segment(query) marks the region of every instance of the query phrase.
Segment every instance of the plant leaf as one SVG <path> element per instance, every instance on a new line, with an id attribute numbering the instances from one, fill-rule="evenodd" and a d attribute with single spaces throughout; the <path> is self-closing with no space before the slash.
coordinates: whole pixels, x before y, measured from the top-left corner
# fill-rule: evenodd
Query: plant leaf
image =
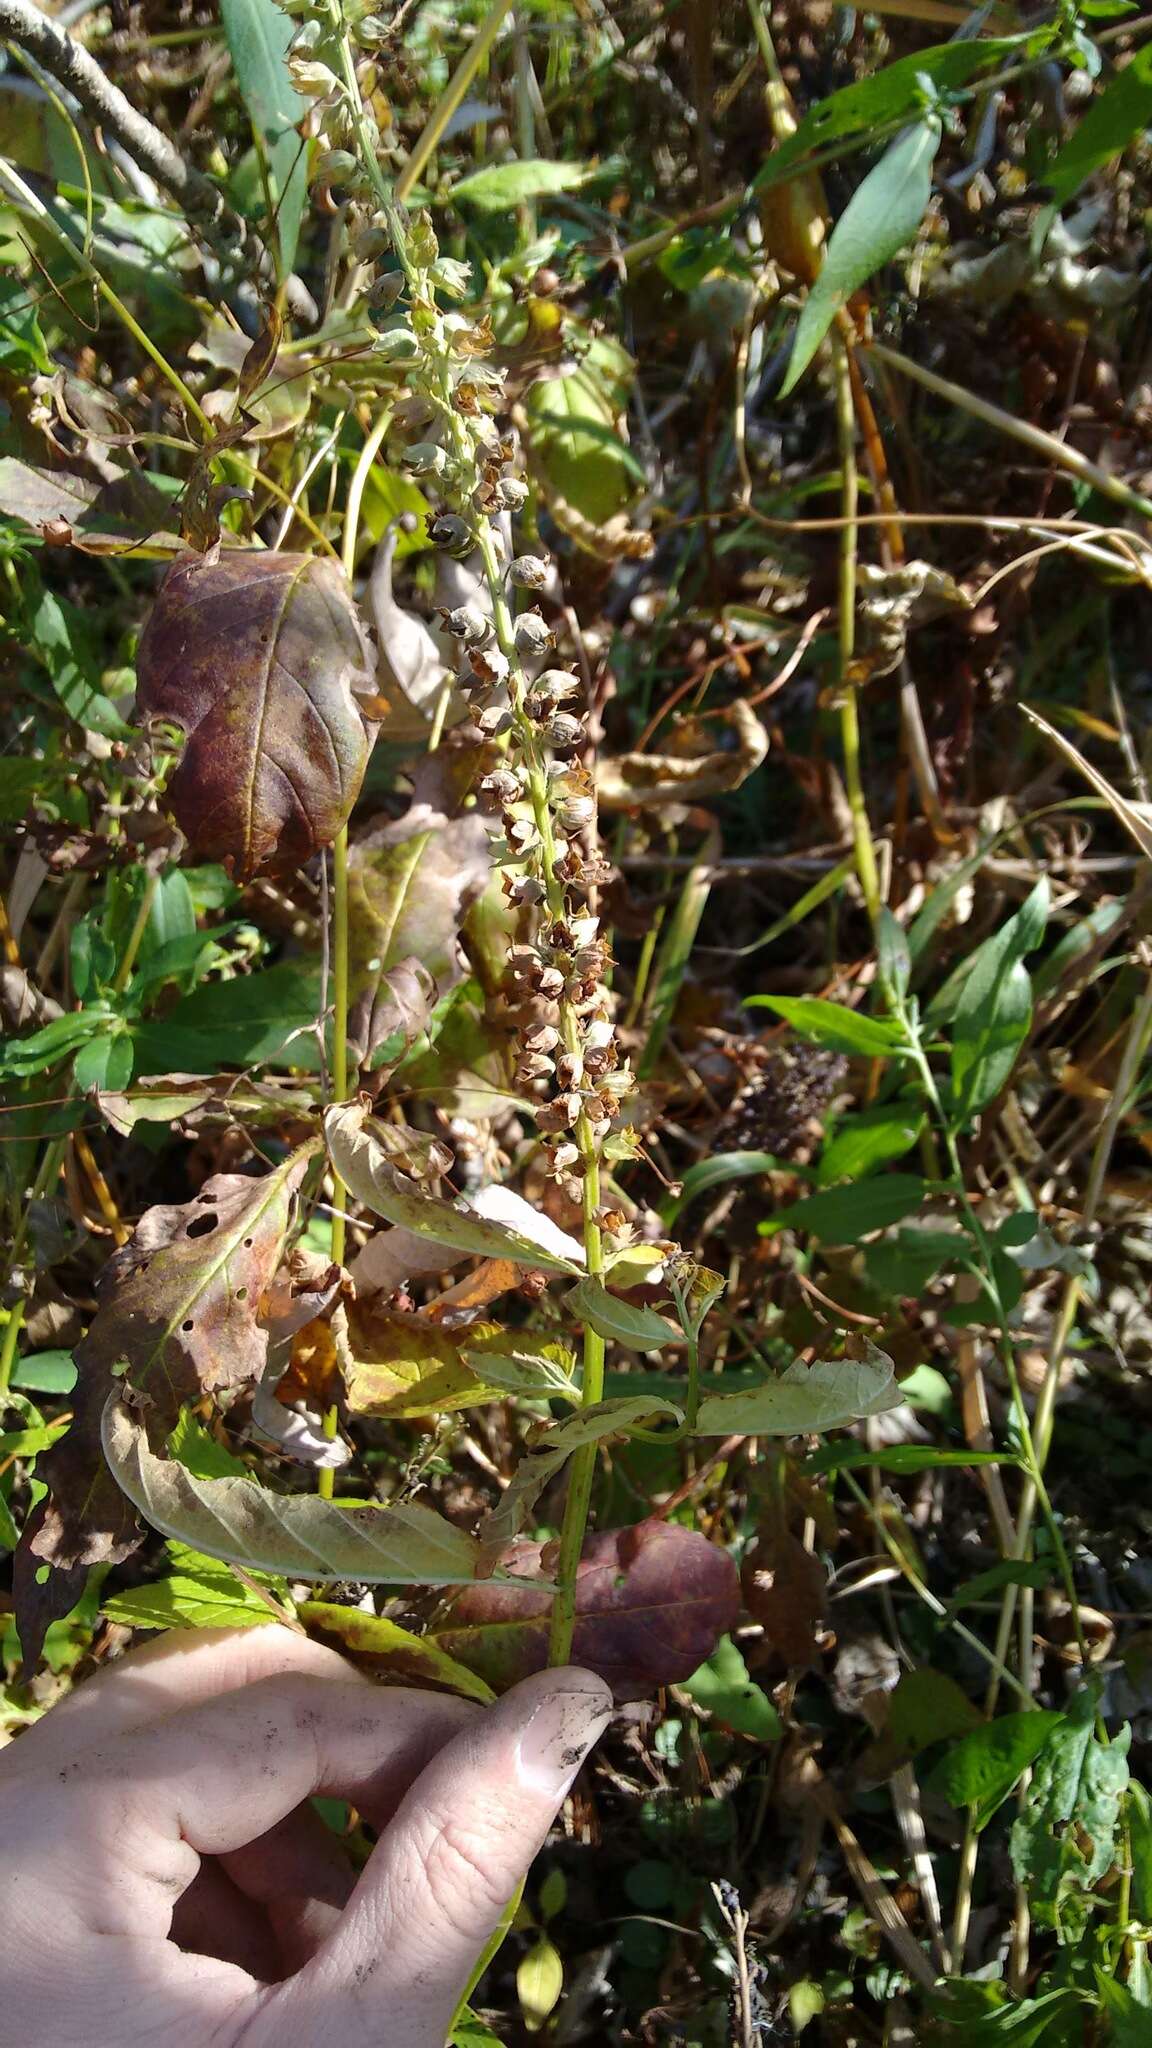
<path id="1" fill-rule="evenodd" d="M 1096 1691 L 1086 1686 L 1075 1696 L 1041 1752 L 1022 1809 L 1012 1828 L 1010 1842 L 1013 1869 L 1019 1884 L 1027 1885 L 1034 1919 L 1040 1925 L 1054 1928 L 1062 1944 L 1079 1940 L 1087 1923 L 1090 1889 L 1106 1875 L 1114 1862 L 1120 1802 L 1129 1782 L 1128 1752 L 1132 1731 L 1127 1725 L 1110 1741 L 1101 1741 L 1095 1733 Z"/>
<path id="2" fill-rule="evenodd" d="M 1041 878 L 1020 910 L 973 955 L 953 1019 L 952 1085 L 953 1089 L 952 1117 L 960 1125 L 994 1099 L 1008 1079 L 1031 1023 L 1032 1005 L 1031 983 L 1022 959 L 1041 942 L 1048 916 L 1049 890 L 1046 877 Z"/>
<path id="3" fill-rule="evenodd" d="M 895 1020 L 872 1017 L 820 998 L 781 998 L 768 995 L 757 995 L 746 999 L 746 1008 L 767 1008 L 783 1018 L 799 1036 L 812 1043 L 847 1054 L 871 1057 L 889 1057 L 906 1049 L 905 1033 Z"/>
<path id="4" fill-rule="evenodd" d="M 1044 1710 L 1002 1715 L 966 1735 L 932 1772 L 929 1784 L 954 1806 L 975 1808 L 978 1826 L 983 1827 L 1014 1788 L 1023 1772 L 1034 1762 L 1065 1718 L 1061 1713 Z"/>
<path id="5" fill-rule="evenodd" d="M 604 1338 L 643 1352 L 658 1350 L 671 1343 L 682 1343 L 684 1339 L 680 1327 L 653 1309 L 621 1300 L 610 1294 L 594 1276 L 586 1275 L 564 1295 L 565 1305 L 576 1320 L 587 1323 Z"/>
<path id="6" fill-rule="evenodd" d="M 349 1356 L 344 1373 L 349 1411 L 365 1416 L 402 1418 L 446 1412 L 499 1399 L 504 1391 L 498 1382 L 487 1380 L 479 1352 L 474 1365 L 466 1360 L 455 1342 L 438 1326 L 418 1316 L 364 1309 L 358 1303 L 349 1311 Z M 468 1337 L 474 1344 L 495 1326 L 470 1327 Z"/>
<path id="7" fill-rule="evenodd" d="M 330 560 L 280 553 L 236 550 L 217 559 L 185 556 L 170 566 L 145 629 L 138 653 L 137 716 L 170 722 L 186 734 L 182 755 L 167 788 L 167 801 L 198 859 L 223 862 L 238 879 L 295 869 L 335 838 L 359 792 L 369 752 L 369 731 L 354 692 L 374 692 L 371 660 L 346 581 Z"/>
<path id="8" fill-rule="evenodd" d="M 573 1661 L 600 1674 L 623 1698 L 689 1678 L 736 1623 L 740 1607 L 739 1581 L 729 1554 L 694 1531 L 651 1518 L 627 1529 L 603 1531 L 586 1540 L 577 1574 Z M 479 1580 L 454 1599 L 447 1621 L 434 1636 L 439 1645 L 477 1671 L 499 1692 L 547 1663 L 549 1619 L 555 1588 L 522 1583 L 548 1574 L 553 1549 L 521 1537 L 501 1555 L 501 1567 L 520 1581 Z"/>
<path id="9" fill-rule="evenodd" d="M 782 1228 L 801 1230 L 826 1243 L 840 1244 L 854 1243 L 871 1232 L 892 1225 L 919 1208 L 927 1193 L 927 1184 L 918 1177 L 893 1173 L 873 1180 L 826 1189 L 793 1203 L 759 1225 L 761 1235 L 771 1234 Z"/>
<path id="10" fill-rule="evenodd" d="M 453 205 L 463 200 L 485 211 L 499 211 L 514 207 L 524 200 L 577 188 L 594 174 L 595 167 L 575 162 L 561 162 L 544 159 L 522 158 L 505 163 L 487 166 L 456 182 L 451 188 L 450 199 Z"/>
<path id="11" fill-rule="evenodd" d="M 356 1199 L 394 1225 L 400 1225 L 418 1237 L 481 1256 L 511 1259 L 521 1266 L 574 1275 L 580 1271 L 576 1262 L 551 1250 L 547 1242 L 536 1243 L 522 1231 L 481 1217 L 471 1210 L 424 1192 L 391 1161 L 383 1127 L 375 1123 L 361 1104 L 351 1103 L 332 1106 L 325 1115 L 325 1132 L 333 1166 Z"/>
<path id="12" fill-rule="evenodd" d="M 733 1732 L 761 1742 L 777 1740 L 783 1731 L 779 1714 L 761 1687 L 750 1678 L 743 1656 L 730 1636 L 724 1635 L 710 1657 L 682 1684 L 682 1688 L 696 1703 Z"/>
<path id="13" fill-rule="evenodd" d="M 35 1572 L 46 1563 L 54 1570 L 19 1623 L 27 1659 L 39 1653 L 38 1624 L 57 1617 L 57 1603 L 69 1596 L 65 1575 L 92 1564 L 122 1561 L 141 1540 L 134 1517 L 104 1464 L 101 1448 L 101 1413 L 119 1379 L 146 1405 L 151 1427 L 166 1434 L 186 1400 L 255 1384 L 267 1363 L 268 1336 L 256 1316 L 276 1269 L 294 1212 L 295 1193 L 316 1145 L 298 1151 L 268 1176 L 214 1175 L 192 1203 L 148 1209 L 127 1244 L 110 1258 L 100 1277 L 98 1312 L 74 1356 L 78 1374 L 72 1428 L 39 1468 L 50 1489 L 42 1516 L 21 1541 Z"/>
<path id="14" fill-rule="evenodd" d="M 810 1366 L 796 1360 L 779 1379 L 754 1389 L 724 1394 L 706 1394 L 700 1403 L 695 1432 L 699 1436 L 820 1434 L 900 1404 L 901 1394 L 890 1359 L 870 1345 L 868 1359 L 815 1360 Z"/>
<path id="15" fill-rule="evenodd" d="M 916 1142 L 924 1125 L 925 1113 L 921 1107 L 907 1102 L 895 1102 L 859 1112 L 841 1122 L 820 1157 L 817 1178 L 823 1184 L 860 1179 L 874 1169 L 904 1155 Z"/>
<path id="16" fill-rule="evenodd" d="M 485 1680 L 448 1655 L 432 1636 L 418 1636 L 389 1619 L 351 1607 L 309 1600 L 298 1607 L 296 1616 L 310 1633 L 348 1653 L 360 1667 L 377 1679 L 443 1687 L 486 1705 L 495 1697 Z"/>
<path id="17" fill-rule="evenodd" d="M 486 1547 L 496 1551 L 523 1531 L 543 1491 L 575 1450 L 614 1435 L 627 1435 L 650 1420 L 666 1416 L 680 1423 L 680 1410 L 660 1396 L 618 1398 L 589 1405 L 550 1430 L 533 1449 L 522 1454 L 511 1481 L 484 1530 Z"/>
<path id="18" fill-rule="evenodd" d="M 851 296 L 885 263 L 914 238 L 931 198 L 932 167 L 942 132 L 939 118 L 929 115 L 897 136 L 854 194 L 832 232 L 818 278 L 808 293 L 797 327 L 788 373 L 779 395 L 787 396 L 796 386 L 836 316 Z"/>
<path id="19" fill-rule="evenodd" d="M 348 1579 L 377 1583 L 444 1585 L 466 1583 L 473 1577 L 478 1553 L 476 1542 L 433 1511 L 418 1505 L 344 1508 L 315 1494 L 277 1496 L 247 1478 L 198 1479 L 175 1460 L 159 1458 L 151 1449 L 139 1418 L 115 1395 L 105 1409 L 102 1434 L 105 1456 L 118 1484 L 152 1526 L 210 1556 L 287 1577 L 311 1580 Z"/>
<path id="20" fill-rule="evenodd" d="M 256 134 L 266 151 L 282 279 L 293 268 L 307 186 L 307 149 L 296 130 L 306 108 L 291 81 L 285 57 L 294 32 L 291 22 L 273 0 L 221 0 L 221 17 L 240 89 Z"/>

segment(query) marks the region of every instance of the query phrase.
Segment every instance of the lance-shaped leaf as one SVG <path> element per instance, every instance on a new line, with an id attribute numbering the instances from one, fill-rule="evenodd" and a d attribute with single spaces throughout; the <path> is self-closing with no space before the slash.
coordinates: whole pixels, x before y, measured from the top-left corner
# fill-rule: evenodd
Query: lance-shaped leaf
<path id="1" fill-rule="evenodd" d="M 705 1396 L 700 1403 L 695 1433 L 702 1436 L 819 1434 L 899 1405 L 901 1395 L 890 1358 L 869 1344 L 867 1359 L 816 1360 L 809 1366 L 798 1359 L 777 1379 L 754 1389 Z"/>
<path id="2" fill-rule="evenodd" d="M 418 1636 L 390 1620 L 357 1608 L 310 1600 L 299 1605 L 296 1614 L 309 1633 L 347 1653 L 377 1681 L 439 1686 L 486 1705 L 495 1697 L 485 1680 L 449 1655 L 432 1636 Z"/>
<path id="3" fill-rule="evenodd" d="M 349 858 L 350 1038 L 363 1065 L 394 1064 L 427 1025 L 436 994 L 445 995 L 461 978 L 460 928 L 468 909 L 484 889 L 491 867 L 488 836 L 477 815 L 452 820 L 419 804 L 404 818 L 357 842 Z"/>
<path id="4" fill-rule="evenodd" d="M 727 1553 L 695 1532 L 652 1518 L 627 1529 L 600 1532 L 585 1543 L 577 1573 L 573 1661 L 600 1674 L 621 1697 L 633 1697 L 657 1686 L 685 1681 L 702 1665 L 740 1617 L 740 1591 L 735 1567 Z M 454 1600 L 446 1626 L 435 1632 L 435 1643 L 501 1691 L 547 1663 L 549 1622 L 555 1589 L 488 1579 L 477 1582 Z M 519 1579 L 552 1578 L 555 1548 L 521 1538 L 501 1554 L 501 1567 Z"/>
<path id="5" fill-rule="evenodd" d="M 240 550 L 212 558 L 185 557 L 171 565 L 142 637 L 138 657 L 137 716 L 173 724 L 186 735 L 180 762 L 168 785 L 167 799 L 197 858 L 225 862 L 239 878 L 294 869 L 335 838 L 359 794 L 373 733 L 356 700 L 374 689 L 368 652 L 346 581 L 334 563 L 298 555 Z"/>
<path id="6" fill-rule="evenodd" d="M 485 1527 L 485 1548 L 490 1552 L 501 1549 L 525 1528 L 541 1493 L 575 1450 L 615 1435 L 627 1436 L 650 1421 L 665 1416 L 679 1423 L 682 1415 L 672 1403 L 660 1397 L 651 1395 L 607 1400 L 590 1405 L 549 1431 L 537 1448 L 522 1455 L 511 1482 Z"/>
<path id="7" fill-rule="evenodd" d="M 171 1427 L 183 1402 L 197 1395 L 229 1391 L 259 1379 L 267 1359 L 268 1335 L 258 1322 L 258 1309 L 277 1268 L 312 1144 L 265 1177 L 214 1175 L 192 1203 L 148 1209 L 127 1244 L 109 1260 L 100 1278 L 98 1311 L 75 1356 L 78 1375 L 72 1425 L 66 1437 L 40 1461 L 39 1474 L 49 1485 L 49 1500 L 21 1539 L 31 1569 L 21 1575 L 20 1630 L 26 1661 L 35 1661 L 46 1625 L 75 1603 L 74 1572 L 95 1563 L 122 1561 L 140 1540 L 134 1515 L 103 1464 L 99 1422 L 107 1398 L 119 1379 L 145 1399 L 155 1428 Z M 36 1576 L 44 1563 L 55 1569 L 42 1586 Z"/>
<path id="8" fill-rule="evenodd" d="M 440 1585 L 468 1583 L 474 1575 L 478 1551 L 476 1542 L 432 1510 L 416 1504 L 344 1509 L 316 1494 L 279 1496 L 244 1478 L 198 1479 L 175 1459 L 156 1456 L 141 1418 L 115 1395 L 105 1409 L 102 1434 L 105 1456 L 119 1486 L 151 1525 L 208 1556 L 290 1578 Z"/>
<path id="9" fill-rule="evenodd" d="M 1017 1882 L 1028 1887 L 1034 1917 L 1039 1924 L 1055 1928 L 1062 1945 L 1077 1942 L 1083 1934 L 1089 1914 L 1091 1889 L 1107 1874 L 1116 1857 L 1120 1801 L 1128 1785 L 1131 1730 L 1126 1724 L 1110 1742 L 1096 1735 L 1097 1692 L 1087 1686 L 1075 1696 L 1041 1752 L 1021 1811 L 1011 1828 L 1010 1851 Z"/>
<path id="10" fill-rule="evenodd" d="M 395 1163 L 395 1148 L 386 1127 L 373 1120 L 361 1104 L 351 1103 L 332 1106 L 325 1115 L 325 1132 L 333 1167 L 355 1198 L 371 1210 L 419 1237 L 480 1256 L 509 1258 L 521 1266 L 574 1275 L 580 1270 L 574 1259 L 551 1250 L 548 1230 L 541 1228 L 539 1243 L 522 1230 L 485 1218 L 466 1206 L 427 1193 Z"/>

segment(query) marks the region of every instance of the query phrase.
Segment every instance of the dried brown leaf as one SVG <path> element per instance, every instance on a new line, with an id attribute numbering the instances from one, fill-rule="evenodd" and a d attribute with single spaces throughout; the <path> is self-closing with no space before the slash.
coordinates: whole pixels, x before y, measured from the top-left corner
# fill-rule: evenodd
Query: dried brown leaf
<path id="1" fill-rule="evenodd" d="M 180 762 L 168 785 L 167 800 L 197 859 L 223 861 L 239 878 L 292 870 L 334 839 L 359 793 L 373 734 L 356 701 L 356 690 L 370 688 L 369 656 L 347 585 L 335 563 L 296 555 L 244 550 L 213 560 L 184 556 L 169 569 L 142 638 L 138 658 L 137 715 L 175 725 L 186 734 Z"/>

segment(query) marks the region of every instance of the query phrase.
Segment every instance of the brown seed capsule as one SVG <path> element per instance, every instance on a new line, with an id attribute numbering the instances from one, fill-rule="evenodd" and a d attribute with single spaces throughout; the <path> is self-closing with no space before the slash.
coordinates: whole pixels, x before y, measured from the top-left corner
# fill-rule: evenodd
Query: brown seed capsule
<path id="1" fill-rule="evenodd" d="M 506 707 L 490 706 L 480 712 L 477 721 L 478 728 L 484 737 L 490 739 L 500 737 L 512 727 L 512 714 Z"/>
<path id="2" fill-rule="evenodd" d="M 513 511 L 521 509 L 529 495 L 529 487 L 522 479 L 513 477 L 504 477 L 496 483 L 494 491 L 495 502 L 499 509 Z"/>
<path id="3" fill-rule="evenodd" d="M 584 1065 L 580 1052 L 567 1051 L 559 1055 L 555 1063 L 558 1085 L 563 1090 L 569 1090 L 578 1087 L 583 1079 Z"/>
<path id="4" fill-rule="evenodd" d="M 549 708 L 579 694 L 582 686 L 579 679 L 573 672 L 555 668 L 543 671 L 532 683 L 529 696 Z"/>
<path id="5" fill-rule="evenodd" d="M 551 1075 L 554 1070 L 553 1062 L 543 1054 L 527 1053 L 522 1056 L 516 1072 L 517 1083 L 522 1086 L 527 1086 Z"/>
<path id="6" fill-rule="evenodd" d="M 548 577 L 548 564 L 542 557 L 530 555 L 513 558 L 509 565 L 508 572 L 509 579 L 512 583 L 524 588 L 537 589 L 544 587 Z"/>
<path id="7" fill-rule="evenodd" d="M 510 666 L 508 660 L 500 650 L 493 646 L 473 646 L 469 656 L 473 672 L 482 682 L 495 686 L 504 683 L 508 678 Z"/>
<path id="8" fill-rule="evenodd" d="M 528 1026 L 523 1035 L 523 1043 L 532 1051 L 543 1053 L 551 1052 L 560 1043 L 560 1034 L 554 1026 L 544 1023 L 535 1023 Z"/>
<path id="9" fill-rule="evenodd" d="M 582 721 L 572 714 L 558 710 L 552 712 L 544 726 L 544 736 L 553 747 L 566 752 L 579 745 L 585 737 L 585 730 Z"/>
<path id="10" fill-rule="evenodd" d="M 514 629 L 514 640 L 517 651 L 523 655 L 529 656 L 543 653 L 553 643 L 554 635 L 540 613 L 530 610 L 517 619 Z"/>
<path id="11" fill-rule="evenodd" d="M 428 527 L 429 537 L 433 545 L 459 558 L 470 553 L 474 544 L 473 528 L 463 519 L 456 514 L 444 514 L 429 519 Z"/>
<path id="12" fill-rule="evenodd" d="M 580 1097 L 573 1092 L 556 1096 L 549 1102 L 540 1105 L 535 1112 L 538 1127 L 545 1133 L 559 1133 L 575 1124 L 580 1114 L 581 1106 Z"/>
<path id="13" fill-rule="evenodd" d="M 555 814 L 563 830 L 568 833 L 578 833 L 594 823 L 596 815 L 596 804 L 592 798 L 575 794 L 562 796 L 555 806 Z"/>

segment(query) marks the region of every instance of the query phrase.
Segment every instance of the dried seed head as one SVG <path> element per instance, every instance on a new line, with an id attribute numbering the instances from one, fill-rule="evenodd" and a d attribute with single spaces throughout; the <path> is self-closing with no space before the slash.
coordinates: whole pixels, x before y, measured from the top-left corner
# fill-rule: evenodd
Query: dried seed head
<path id="1" fill-rule="evenodd" d="M 513 559 L 509 564 L 508 575 L 511 582 L 521 587 L 533 589 L 543 588 L 548 578 L 548 564 L 541 556 L 525 555 Z"/>
<path id="2" fill-rule="evenodd" d="M 529 495 L 529 487 L 521 478 L 505 477 L 496 482 L 493 499 L 500 510 L 517 511 L 523 506 Z"/>
<path id="3" fill-rule="evenodd" d="M 487 740 L 499 737 L 511 729 L 512 723 L 512 714 L 507 707 L 493 705 L 481 711 L 476 719 L 478 729 Z"/>
<path id="4" fill-rule="evenodd" d="M 530 689 L 530 698 L 547 710 L 579 694 L 582 686 L 578 677 L 573 673 L 560 669 L 547 669 L 534 680 Z"/>
<path id="5" fill-rule="evenodd" d="M 538 1053 L 525 1053 L 521 1058 L 516 1074 L 518 1085 L 530 1085 L 553 1074 L 554 1069 L 553 1061 L 546 1056 Z"/>
<path id="6" fill-rule="evenodd" d="M 516 906 L 537 905 L 544 900 L 546 893 L 544 883 L 536 876 L 526 875 L 514 877 L 506 873 L 503 878 L 502 887 L 507 898 Z"/>
<path id="7" fill-rule="evenodd" d="M 470 602 L 449 611 L 442 611 L 441 615 L 449 632 L 462 640 L 467 647 L 479 646 L 493 635 L 491 621 L 478 604 Z"/>
<path id="8" fill-rule="evenodd" d="M 521 655 L 532 656 L 542 653 L 553 644 L 554 636 L 550 627 L 539 612 L 527 611 L 515 621 L 514 638 L 516 649 Z"/>
<path id="9" fill-rule="evenodd" d="M 576 1123 L 581 1111 L 581 1099 L 574 1091 L 558 1095 L 549 1102 L 540 1105 L 535 1112 L 537 1122 L 541 1132 L 558 1134 L 571 1127 Z"/>
<path id="10" fill-rule="evenodd" d="M 510 666 L 504 654 L 496 647 L 473 646 L 470 655 L 472 671 L 481 681 L 490 686 L 496 686 L 507 682 Z"/>
<path id="11" fill-rule="evenodd" d="M 539 843 L 539 837 L 535 825 L 531 820 L 514 819 L 506 821 L 506 834 L 512 858 L 519 860 L 524 859 Z"/>
<path id="12" fill-rule="evenodd" d="M 563 795 L 555 805 L 555 814 L 563 830 L 568 833 L 577 833 L 592 825 L 596 816 L 596 806 L 593 798 L 579 795 Z"/>
<path id="13" fill-rule="evenodd" d="M 527 1027 L 522 1035 L 525 1046 L 531 1051 L 545 1053 L 553 1051 L 560 1042 L 560 1034 L 554 1026 L 544 1023 L 533 1023 Z"/>
<path id="14" fill-rule="evenodd" d="M 492 809 L 503 809 L 518 801 L 523 793 L 523 778 L 514 770 L 502 767 L 485 776 L 479 786 L 480 793 Z"/>
<path id="15" fill-rule="evenodd" d="M 549 1149 L 554 1173 L 558 1176 L 580 1168 L 582 1163 L 579 1147 L 570 1140 L 563 1140 L 559 1143 L 552 1145 Z M 577 1200 L 581 1191 L 577 1185 Z"/>
<path id="16" fill-rule="evenodd" d="M 558 1000 L 564 991 L 565 979 L 563 975 L 558 969 L 551 967 L 543 967 L 539 970 L 535 983 L 536 992 L 548 1000 Z"/>
<path id="17" fill-rule="evenodd" d="M 558 1084 L 561 1089 L 568 1090 L 579 1087 L 583 1079 L 584 1069 L 583 1058 L 579 1052 L 566 1051 L 558 1056 L 556 1063 L 556 1069 Z"/>
<path id="18" fill-rule="evenodd" d="M 582 721 L 573 714 L 557 710 L 552 712 L 544 726 L 544 736 L 554 748 L 565 751 L 575 748 L 584 740 L 585 732 Z"/>
<path id="19" fill-rule="evenodd" d="M 472 551 L 474 543 L 473 529 L 464 519 L 454 514 L 443 514 L 429 519 L 428 532 L 433 545 L 461 559 Z"/>

